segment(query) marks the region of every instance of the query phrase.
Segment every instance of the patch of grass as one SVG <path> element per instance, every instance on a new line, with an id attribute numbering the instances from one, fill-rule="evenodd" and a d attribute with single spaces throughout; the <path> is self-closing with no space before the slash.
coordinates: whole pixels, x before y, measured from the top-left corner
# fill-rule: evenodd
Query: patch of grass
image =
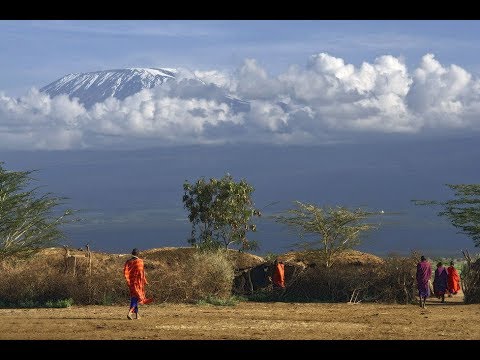
<path id="1" fill-rule="evenodd" d="M 32 300 L 31 300 L 27 300 L 23 301 L 20 301 L 17 305 L 17 307 L 22 308 L 38 308 L 42 307 L 40 302 Z"/>
<path id="2" fill-rule="evenodd" d="M 67 308 L 72 306 L 74 302 L 72 298 L 68 298 L 68 299 L 57 300 L 53 301 L 48 301 L 45 303 L 45 307 L 50 308 Z"/>
<path id="3" fill-rule="evenodd" d="M 250 294 L 252 295 L 248 296 L 248 300 L 254 302 L 274 302 L 279 301 L 279 295 L 277 292 L 273 291 L 270 289 L 260 289 Z"/>
<path id="4" fill-rule="evenodd" d="M 196 304 L 199 305 L 205 305 L 226 306 L 233 306 L 237 305 L 240 301 L 244 301 L 244 297 L 232 296 L 230 297 L 225 299 L 212 296 L 208 296 L 205 298 L 197 301 Z"/>
<path id="5" fill-rule="evenodd" d="M 237 299 L 238 302 L 246 302 L 250 300 L 246 297 L 241 295 L 233 295 L 235 296 L 231 296 L 236 299 Z"/>
<path id="6" fill-rule="evenodd" d="M 54 300 L 50 300 L 45 302 L 41 302 L 37 301 L 31 299 L 17 302 L 0 302 L 0 308 L 67 308 L 73 305 L 73 299 L 69 298 L 68 299 Z"/>

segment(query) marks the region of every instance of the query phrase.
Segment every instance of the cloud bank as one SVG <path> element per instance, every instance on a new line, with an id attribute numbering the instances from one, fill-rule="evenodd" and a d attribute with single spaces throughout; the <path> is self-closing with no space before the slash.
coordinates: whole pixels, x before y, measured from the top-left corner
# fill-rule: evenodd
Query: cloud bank
<path id="1" fill-rule="evenodd" d="M 458 65 L 442 65 L 432 53 L 424 55 L 417 68 L 409 71 L 402 59 L 388 55 L 380 56 L 371 63 L 365 62 L 357 67 L 329 54 L 321 53 L 310 57 L 304 66 L 292 65 L 283 73 L 273 77 L 253 59 L 247 59 L 233 74 L 215 70 L 197 71 L 180 70 L 177 80 L 150 90 L 144 90 L 122 101 L 110 98 L 87 109 L 75 99 L 70 99 L 65 95 L 52 98 L 34 88 L 26 96 L 16 99 L 0 92 L 0 149 L 24 150 L 43 149 L 85 149 L 143 147 L 185 144 L 238 143 L 315 144 L 341 140 L 345 137 L 380 136 L 385 133 L 422 135 L 430 132 L 475 131 L 480 130 L 480 81 Z M 231 100 L 237 98 L 248 102 L 248 106 L 240 109 Z"/>

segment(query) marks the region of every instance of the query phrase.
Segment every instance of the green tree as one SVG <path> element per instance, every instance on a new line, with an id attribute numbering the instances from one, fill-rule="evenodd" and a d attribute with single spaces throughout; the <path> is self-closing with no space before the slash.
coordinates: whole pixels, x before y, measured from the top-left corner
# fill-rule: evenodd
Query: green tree
<path id="1" fill-rule="evenodd" d="M 252 217 L 261 215 L 259 210 L 255 209 L 251 196 L 255 189 L 243 179 L 237 183 L 229 173 L 220 179 L 212 178 L 207 182 L 203 177 L 192 184 L 185 180 L 183 187 L 184 191 L 183 200 L 184 208 L 189 211 L 189 220 L 192 225 L 191 237 L 188 241 L 193 245 L 205 249 L 217 249 L 223 247 L 227 250 L 231 244 L 239 245 L 240 250 L 250 250 L 258 247 L 255 241 L 247 239 L 247 231 L 256 231 L 256 225 L 251 223 Z"/>
<path id="2" fill-rule="evenodd" d="M 0 162 L 0 260 L 15 257 L 28 257 L 42 248 L 54 245 L 65 236 L 60 229 L 60 225 L 67 222 L 66 217 L 72 214 L 72 210 L 66 210 L 59 214 L 55 214 L 54 210 L 65 198 L 52 196 L 52 193 L 38 194 L 39 187 L 33 188 L 30 185 L 33 179 L 31 175 L 33 171 L 8 171 L 2 167 L 4 162 Z"/>
<path id="3" fill-rule="evenodd" d="M 378 225 L 371 223 L 361 223 L 366 219 L 379 213 L 370 212 L 360 209 L 350 210 L 344 206 L 330 207 L 318 207 L 314 205 L 295 201 L 297 208 L 290 209 L 281 214 L 273 215 L 274 220 L 279 223 L 282 223 L 296 230 L 301 238 L 313 237 L 313 240 L 300 243 L 295 245 L 304 249 L 318 251 L 324 261 L 325 267 L 331 267 L 335 260 L 336 255 L 344 250 L 351 249 L 361 243 L 360 235 L 370 230 L 376 229 Z"/>
<path id="4" fill-rule="evenodd" d="M 422 205 L 439 206 L 444 208 L 436 214 L 448 218 L 454 227 L 460 229 L 458 233 L 462 233 L 470 237 L 473 241 L 476 247 L 480 247 L 480 184 L 444 184 L 454 191 L 454 199 L 444 201 L 422 200 L 411 200 L 417 205 Z"/>

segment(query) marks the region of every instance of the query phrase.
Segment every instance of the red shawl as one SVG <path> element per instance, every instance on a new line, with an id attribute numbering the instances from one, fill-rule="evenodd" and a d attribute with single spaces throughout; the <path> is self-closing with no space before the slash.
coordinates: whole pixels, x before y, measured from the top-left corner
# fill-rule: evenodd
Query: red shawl
<path id="1" fill-rule="evenodd" d="M 284 264 L 282 263 L 277 263 L 274 269 L 273 278 L 273 283 L 277 286 L 284 288 L 285 286 L 284 266 Z"/>
<path id="2" fill-rule="evenodd" d="M 454 267 L 455 266 L 449 266 L 447 269 L 448 277 L 447 279 L 448 291 L 453 294 L 457 293 L 461 288 L 460 285 L 460 277 L 457 271 Z"/>
<path id="3" fill-rule="evenodd" d="M 138 304 L 146 304 L 152 301 L 152 299 L 147 299 L 145 295 L 145 285 L 148 283 L 145 274 L 144 268 L 144 264 L 143 260 L 135 256 L 128 260 L 127 260 L 124 266 L 124 275 L 130 290 L 130 296 L 138 299 Z"/>

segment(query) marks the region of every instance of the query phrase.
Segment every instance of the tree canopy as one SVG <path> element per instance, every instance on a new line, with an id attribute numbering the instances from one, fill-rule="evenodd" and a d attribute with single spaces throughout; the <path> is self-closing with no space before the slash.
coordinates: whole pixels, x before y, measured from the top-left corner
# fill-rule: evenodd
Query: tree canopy
<path id="1" fill-rule="evenodd" d="M 30 176 L 34 171 L 7 171 L 0 161 L 0 259 L 15 257 L 25 257 L 33 254 L 42 248 L 55 245 L 64 235 L 60 228 L 60 224 L 67 223 L 66 218 L 74 212 L 71 210 L 55 211 L 63 202 L 67 198 L 54 196 L 50 193 L 39 194 L 39 187 L 31 187 L 31 183 L 34 179 Z"/>
<path id="2" fill-rule="evenodd" d="M 281 214 L 272 216 L 276 222 L 284 224 L 296 230 L 301 238 L 313 237 L 313 240 L 295 244 L 297 246 L 307 250 L 315 249 L 321 253 L 327 267 L 331 267 L 335 260 L 335 256 L 344 250 L 351 249 L 361 243 L 360 235 L 366 232 L 377 228 L 376 224 L 362 222 L 366 219 L 379 213 L 370 212 L 360 209 L 351 210 L 344 206 L 328 207 L 319 207 L 315 205 L 295 201 L 296 208 L 290 209 Z"/>
<path id="3" fill-rule="evenodd" d="M 480 247 L 480 184 L 444 184 L 454 191 L 454 199 L 444 201 L 428 200 L 411 200 L 417 205 L 439 206 L 443 209 L 437 213 L 438 216 L 442 216 L 448 218 L 454 227 L 460 229 L 458 233 L 463 233 L 472 239 L 476 247 Z"/>
<path id="4" fill-rule="evenodd" d="M 194 246 L 206 249 L 217 249 L 223 247 L 227 249 L 232 245 L 237 245 L 240 250 L 249 250 L 257 248 L 257 243 L 247 238 L 247 232 L 256 232 L 256 225 L 251 222 L 252 217 L 261 215 L 259 210 L 255 208 L 251 195 L 255 189 L 243 179 L 237 183 L 230 174 L 226 174 L 221 179 L 211 178 L 207 181 L 203 176 L 192 184 L 186 180 L 183 185 L 184 191 L 183 200 L 184 208 L 189 211 L 188 218 L 192 225 L 191 238 L 187 241 Z"/>

